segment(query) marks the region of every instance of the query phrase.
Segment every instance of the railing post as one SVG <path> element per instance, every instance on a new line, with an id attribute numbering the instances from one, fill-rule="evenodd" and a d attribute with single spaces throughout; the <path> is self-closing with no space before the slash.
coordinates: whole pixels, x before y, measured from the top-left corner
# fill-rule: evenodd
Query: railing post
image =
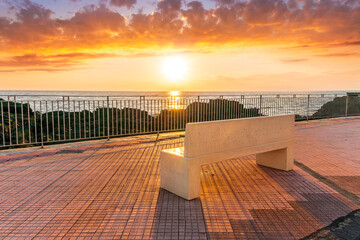
<path id="1" fill-rule="evenodd" d="M 43 137 L 43 129 L 42 114 L 42 102 L 40 99 L 40 112 L 39 110 L 40 116 L 40 121 L 41 137 L 41 148 L 44 148 Z"/>
<path id="2" fill-rule="evenodd" d="M 14 106 L 15 122 L 15 127 L 16 135 L 15 133 L 16 139 L 16 143 L 18 146 L 18 128 L 17 124 L 18 126 L 17 119 L 17 105 L 16 96 L 14 96 Z"/>
<path id="3" fill-rule="evenodd" d="M 310 100 L 310 95 L 308 95 L 307 102 L 307 121 L 309 121 L 309 114 Z"/>
<path id="4" fill-rule="evenodd" d="M 68 113 L 69 125 L 68 123 L 69 127 L 69 139 L 71 139 L 72 130 L 71 129 L 71 125 L 70 120 L 71 122 L 71 117 L 70 102 L 70 96 L 67 97 L 68 107 Z M 74 111 L 75 113 L 75 108 Z"/>
<path id="5" fill-rule="evenodd" d="M 12 135 L 11 120 L 11 108 L 10 101 L 11 97 L 9 95 L 8 97 L 8 101 L 7 103 L 8 107 L 7 105 L 8 113 L 8 120 L 9 124 L 8 122 L 9 132 L 9 144 L 12 145 Z"/>
<path id="6" fill-rule="evenodd" d="M 348 107 L 349 97 L 347 94 L 346 98 L 346 102 L 345 111 L 345 117 L 349 116 L 348 115 Z"/>
<path id="7" fill-rule="evenodd" d="M 260 101 L 259 112 L 261 116 L 262 108 L 262 95 L 260 95 Z"/>
<path id="8" fill-rule="evenodd" d="M 197 122 L 200 122 L 200 96 L 198 96 L 197 112 Z"/>
<path id="9" fill-rule="evenodd" d="M 109 128 L 110 124 L 109 107 L 109 96 L 107 96 L 107 139 L 109 142 L 110 136 L 110 126 Z"/>
<path id="10" fill-rule="evenodd" d="M 143 120 L 142 117 L 143 119 L 143 113 L 142 109 L 146 110 L 146 105 L 145 96 L 140 96 L 140 108 L 139 110 L 140 114 L 139 118 L 140 116 L 139 123 L 139 129 L 140 133 L 142 133 L 142 129 L 144 129 L 144 131 L 149 130 L 145 127 L 149 126 L 147 124 L 148 119 L 145 119 L 145 115 Z M 144 126 L 142 122 L 142 120 L 144 122 Z"/>

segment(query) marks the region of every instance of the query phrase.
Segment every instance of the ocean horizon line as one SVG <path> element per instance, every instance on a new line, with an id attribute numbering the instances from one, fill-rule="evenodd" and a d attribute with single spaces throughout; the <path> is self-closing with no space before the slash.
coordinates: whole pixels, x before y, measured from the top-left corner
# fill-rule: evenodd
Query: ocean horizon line
<path id="1" fill-rule="evenodd" d="M 149 90 L 141 91 L 143 90 L 115 91 L 112 90 L 108 91 L 98 91 L 74 90 L 0 90 L 0 96 L 9 95 L 36 95 L 43 96 L 47 94 L 51 94 L 55 93 L 59 95 L 70 93 L 73 94 L 80 94 L 80 95 L 92 93 L 98 96 L 100 94 L 110 94 L 108 95 L 122 94 L 126 95 L 133 94 L 138 96 L 145 95 L 151 95 L 155 94 L 170 95 L 175 92 L 179 95 L 216 95 L 262 95 L 271 94 L 269 95 L 278 94 L 283 94 L 287 95 L 292 94 L 345 94 L 348 92 L 359 92 L 355 90 L 326 90 L 296 91 L 185 91 L 180 90 L 164 91 L 155 91 Z"/>

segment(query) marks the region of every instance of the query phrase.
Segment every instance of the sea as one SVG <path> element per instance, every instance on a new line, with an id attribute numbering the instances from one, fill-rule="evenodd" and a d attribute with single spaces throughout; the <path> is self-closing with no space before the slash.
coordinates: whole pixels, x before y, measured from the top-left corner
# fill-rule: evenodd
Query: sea
<path id="1" fill-rule="evenodd" d="M 215 99 L 222 98 L 237 101 L 245 106 L 245 108 L 260 108 L 262 114 L 269 115 L 294 114 L 303 115 L 313 114 L 326 103 L 333 100 L 337 96 L 345 96 L 348 91 L 296 91 L 292 92 L 264 91 L 169 91 L 33 91 L 1 90 L 0 97 L 5 101 L 14 101 L 24 103 L 28 103 L 33 110 L 38 111 L 45 112 L 57 110 L 72 111 L 77 111 L 88 110 L 93 111 L 100 107 L 105 106 L 109 102 L 109 107 L 134 107 L 139 108 L 153 114 L 158 114 L 162 109 L 177 108 L 184 108 L 191 103 L 195 101 L 199 101 L 206 102 L 210 99 Z M 162 101 L 165 99 L 166 101 L 165 106 Z M 261 95 L 263 99 L 259 101 Z M 310 95 L 310 101 L 307 100 Z M 186 99 L 185 104 L 183 100 Z"/>
<path id="2" fill-rule="evenodd" d="M 124 99 L 144 97 L 159 98 L 167 97 L 175 95 L 181 97 L 216 97 L 223 96 L 232 97 L 249 96 L 257 97 L 261 95 L 266 96 L 275 96 L 279 95 L 281 96 L 306 95 L 317 96 L 324 95 L 329 96 L 333 95 L 344 96 L 348 91 L 344 90 L 340 91 L 269 91 L 50 91 L 6 90 L 0 90 L 0 98 L 7 99 L 8 97 L 17 96 L 17 99 L 22 100 L 49 100 L 62 98 L 64 96 L 69 96 L 73 98 L 81 98 L 85 99 L 92 98 L 106 98 L 107 96 L 119 99 Z"/>

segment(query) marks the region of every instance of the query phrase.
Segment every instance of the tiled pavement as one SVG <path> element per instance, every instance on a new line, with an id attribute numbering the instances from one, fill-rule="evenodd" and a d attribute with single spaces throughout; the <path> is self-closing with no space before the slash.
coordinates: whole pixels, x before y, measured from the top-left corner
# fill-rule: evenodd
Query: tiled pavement
<path id="1" fill-rule="evenodd" d="M 336 120 L 320 121 L 316 121 L 308 123 L 298 123 L 296 130 L 296 160 L 312 169 L 318 173 L 336 183 L 336 184 L 360 197 L 360 118 L 356 117 L 354 118 L 345 118 Z"/>
<path id="2" fill-rule="evenodd" d="M 161 150 L 181 145 L 181 139 L 168 135 L 162 137 L 155 146 L 155 136 L 137 137 L 112 140 L 110 142 L 98 141 L 47 147 L 43 150 L 33 149 L 7 151 L 0 153 L 0 239 L 47 238 L 144 239 L 297 239 L 331 223 L 336 218 L 346 214 L 360 207 L 296 166 L 292 172 L 285 172 L 256 165 L 254 155 L 207 165 L 202 168 L 202 193 L 200 199 L 186 201 L 166 191 L 159 189 L 159 154 Z M 302 163 L 359 196 L 360 164 L 360 118 L 305 122 L 296 124 L 296 160 Z"/>

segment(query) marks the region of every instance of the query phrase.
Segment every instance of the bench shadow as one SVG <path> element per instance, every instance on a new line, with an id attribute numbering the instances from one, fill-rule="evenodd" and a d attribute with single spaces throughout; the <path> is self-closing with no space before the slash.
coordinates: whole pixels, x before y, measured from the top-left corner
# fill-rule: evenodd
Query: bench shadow
<path id="1" fill-rule="evenodd" d="M 252 234 L 258 239 L 281 239 L 302 238 L 319 229 L 330 224 L 336 219 L 347 214 L 353 210 L 354 204 L 349 201 L 339 193 L 331 191 L 320 183 L 318 181 L 307 178 L 296 170 L 287 172 L 257 165 L 258 169 L 264 174 L 266 174 L 269 181 L 273 182 L 271 187 L 277 188 L 280 193 L 291 207 L 247 208 L 253 218 L 252 220 L 241 220 L 229 219 L 236 238 L 240 237 L 244 234 L 249 236 Z M 235 196 L 239 198 L 240 193 L 236 191 L 236 186 L 232 186 Z M 263 201 L 269 201 L 270 195 L 269 198 L 265 197 Z M 236 185 L 236 180 L 231 183 Z M 229 169 L 228 171 L 237 171 Z M 280 200 L 274 199 L 275 202 Z M 267 194 L 266 191 L 262 194 Z M 260 172 L 254 171 L 258 174 Z"/>
<path id="2" fill-rule="evenodd" d="M 252 157 L 247 157 L 240 159 L 234 159 L 209 165 L 202 168 L 203 176 L 202 181 L 208 179 L 206 193 L 200 198 L 207 203 L 204 210 L 208 226 L 216 225 L 219 219 L 230 222 L 232 232 L 208 232 L 210 238 L 219 239 L 227 238 L 246 239 L 297 239 L 305 236 L 329 224 L 336 219 L 347 214 L 353 210 L 354 204 L 340 194 L 331 190 L 315 179 L 307 176 L 300 170 L 284 171 L 257 165 Z M 214 204 L 217 210 L 225 213 L 214 217 L 212 211 Z M 242 215 L 247 217 L 238 217 Z M 216 202 L 213 198 L 217 198 Z"/>
<path id="3" fill-rule="evenodd" d="M 189 201 L 163 189 L 160 189 L 156 206 L 155 213 L 152 235 L 152 239 L 208 239 L 207 235 L 206 224 L 204 217 L 202 204 L 199 198 Z"/>
<path id="4" fill-rule="evenodd" d="M 330 219 L 334 220 L 334 219 L 347 214 L 353 210 L 350 206 L 355 205 L 346 198 L 336 191 L 330 190 L 329 192 L 329 187 L 324 185 L 312 176 L 309 177 L 314 179 L 312 181 L 305 177 L 296 170 L 286 172 L 262 166 L 258 166 L 288 194 L 297 201 L 289 201 L 293 208 L 296 209 L 300 207 L 305 210 L 321 223 L 328 224 Z"/>

